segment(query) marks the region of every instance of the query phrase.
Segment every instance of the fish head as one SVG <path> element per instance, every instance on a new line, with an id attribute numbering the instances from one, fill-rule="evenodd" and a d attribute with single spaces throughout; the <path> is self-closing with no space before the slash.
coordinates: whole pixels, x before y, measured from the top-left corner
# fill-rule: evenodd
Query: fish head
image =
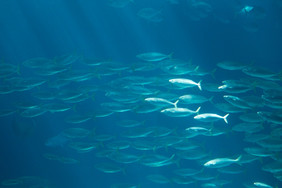
<path id="1" fill-rule="evenodd" d="M 207 162 L 203 165 L 207 167 L 215 165 L 215 161 L 213 160 Z"/>
<path id="2" fill-rule="evenodd" d="M 164 113 L 168 111 L 167 109 L 163 109 L 162 111 L 161 109 L 161 113 Z"/>
<path id="3" fill-rule="evenodd" d="M 175 83 L 175 79 L 170 79 L 169 82 L 171 83 Z"/>
<path id="4" fill-rule="evenodd" d="M 217 88 L 219 89 L 225 89 L 229 87 L 226 85 L 222 85 Z"/>
<path id="5" fill-rule="evenodd" d="M 242 9 L 247 13 L 253 10 L 255 8 L 252 6 L 246 6 Z"/>

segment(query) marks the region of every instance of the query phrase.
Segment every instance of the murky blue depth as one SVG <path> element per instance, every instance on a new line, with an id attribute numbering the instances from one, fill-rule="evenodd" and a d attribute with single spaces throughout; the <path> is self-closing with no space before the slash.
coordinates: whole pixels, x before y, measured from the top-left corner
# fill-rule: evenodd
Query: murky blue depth
<path id="1" fill-rule="evenodd" d="M 4 188 L 147 188 L 191 187 L 252 188 L 275 188 L 282 187 L 282 90 L 281 84 L 282 76 L 282 0 L 276 0 L 115 0 L 26 0 L 22 1 L 10 0 L 1 0 L 0 5 L 0 132 L 0 186 Z"/>

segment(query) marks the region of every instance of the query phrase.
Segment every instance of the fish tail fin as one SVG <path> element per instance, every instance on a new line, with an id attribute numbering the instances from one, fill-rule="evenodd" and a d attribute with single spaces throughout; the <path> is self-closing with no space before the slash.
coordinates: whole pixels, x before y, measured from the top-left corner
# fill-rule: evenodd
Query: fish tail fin
<path id="1" fill-rule="evenodd" d="M 214 96 L 212 96 L 208 99 L 210 103 L 214 104 L 213 100 L 214 98 Z"/>
<path id="2" fill-rule="evenodd" d="M 178 166 L 176 167 L 180 167 L 180 158 L 175 159 L 173 162 Z"/>
<path id="3" fill-rule="evenodd" d="M 237 159 L 234 160 L 238 162 L 241 160 L 242 156 L 241 154 Z"/>
<path id="4" fill-rule="evenodd" d="M 228 123 L 227 118 L 229 115 L 230 114 L 226 114 L 223 118 L 226 123 L 227 125 Z"/>
<path id="5" fill-rule="evenodd" d="M 167 54 L 168 59 L 172 59 L 172 57 L 174 53 L 173 52 L 171 53 L 168 55 Z"/>
<path id="6" fill-rule="evenodd" d="M 74 104 L 71 109 L 75 112 L 77 112 L 77 104 Z"/>
<path id="7" fill-rule="evenodd" d="M 208 136 L 212 136 L 212 132 L 214 128 L 215 127 L 210 127 L 212 128 L 208 129 Z"/>
<path id="8" fill-rule="evenodd" d="M 210 73 L 213 79 L 217 79 L 215 77 L 215 73 L 217 69 L 218 68 L 214 68 L 211 72 L 212 73 Z"/>
<path id="9" fill-rule="evenodd" d="M 154 146 L 153 149 L 154 154 L 158 148 L 156 147 L 158 146 Z"/>
<path id="10" fill-rule="evenodd" d="M 192 71 L 197 72 L 200 66 L 196 66 L 194 70 Z"/>
<path id="11" fill-rule="evenodd" d="M 202 106 L 198 107 L 196 111 L 195 110 L 196 114 L 199 114 L 199 112 L 201 108 L 201 107 Z"/>
<path id="12" fill-rule="evenodd" d="M 202 89 L 201 84 L 202 80 L 200 80 L 197 84 L 198 87 L 201 91 Z"/>
<path id="13" fill-rule="evenodd" d="M 173 104 L 176 109 L 177 107 L 177 103 L 178 105 L 179 100 L 176 100 Z"/>

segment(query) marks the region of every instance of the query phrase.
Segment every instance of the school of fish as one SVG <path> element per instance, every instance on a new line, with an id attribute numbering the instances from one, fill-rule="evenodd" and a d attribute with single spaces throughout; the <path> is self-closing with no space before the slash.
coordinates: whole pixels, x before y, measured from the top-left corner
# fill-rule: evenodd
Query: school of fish
<path id="1" fill-rule="evenodd" d="M 61 131 L 49 136 L 43 144 L 45 148 L 53 148 L 54 152 L 46 152 L 41 156 L 47 160 L 67 164 L 79 165 L 80 160 L 68 155 L 64 156 L 55 152 L 58 148 L 66 148 L 82 155 L 89 153 L 94 153 L 96 158 L 102 158 L 103 162 L 95 163 L 95 157 L 91 165 L 104 174 L 122 173 L 126 176 L 128 168 L 133 165 L 144 166 L 151 168 L 171 168 L 171 174 L 153 173 L 147 172 L 146 180 L 156 184 L 163 184 L 186 185 L 206 187 L 227 187 L 232 184 L 232 179 L 228 179 L 228 174 L 232 177 L 247 173 L 249 164 L 257 164 L 262 172 L 271 174 L 278 182 L 282 180 L 282 143 L 281 136 L 282 112 L 282 101 L 281 72 L 275 72 L 250 64 L 232 61 L 217 62 L 217 71 L 209 71 L 199 65 L 194 65 L 191 61 L 176 59 L 170 54 L 165 54 L 157 52 L 146 52 L 136 55 L 136 63 L 130 64 L 100 59 L 83 57 L 76 54 L 63 55 L 55 58 L 47 58 L 41 57 L 29 59 L 17 66 L 13 64 L 5 63 L 0 64 L 0 72 L 1 82 L 0 91 L 1 97 L 10 97 L 9 108 L 2 108 L 0 112 L 0 118 L 7 118 L 13 116 L 22 120 L 15 123 L 21 125 L 22 121 L 31 120 L 36 123 L 41 118 L 56 119 L 60 116 L 60 122 L 53 122 L 56 126 L 61 125 Z M 229 142 L 227 140 L 240 143 L 245 147 L 224 152 L 209 149 L 208 143 Z M 276 187 L 271 183 L 251 176 L 249 181 L 240 183 L 242 187 Z M 242 75 L 239 79 L 217 80 L 217 72 L 228 73 L 230 70 Z M 122 183 L 113 183 L 112 187 L 143 187 L 141 182 L 124 182 Z M 22 182 L 21 178 L 6 180 L 1 185 L 18 185 Z M 109 120 L 117 124 L 110 126 L 110 130 L 105 129 Z M 226 148 L 222 143 L 216 147 Z M 22 97 L 16 98 L 19 93 Z"/>

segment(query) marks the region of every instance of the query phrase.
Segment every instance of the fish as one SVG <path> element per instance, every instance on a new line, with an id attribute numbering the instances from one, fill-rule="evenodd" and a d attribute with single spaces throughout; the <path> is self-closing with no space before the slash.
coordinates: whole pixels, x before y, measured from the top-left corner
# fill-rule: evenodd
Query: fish
<path id="1" fill-rule="evenodd" d="M 181 88 L 188 88 L 197 86 L 200 89 L 198 90 L 202 90 L 201 84 L 202 80 L 197 83 L 192 80 L 183 78 L 177 78 L 173 79 L 170 79 L 169 82 Z"/>
<path id="2" fill-rule="evenodd" d="M 113 139 L 115 137 L 113 135 L 105 134 L 100 134 L 98 135 L 94 135 L 93 137 L 95 140 L 99 142 L 103 142 L 108 141 Z"/>
<path id="3" fill-rule="evenodd" d="M 42 57 L 38 57 L 34 58 L 26 60 L 23 62 L 22 63 L 23 66 L 34 69 L 40 68 L 48 66 L 53 63 L 54 60 Z"/>
<path id="4" fill-rule="evenodd" d="M 247 5 L 243 7 L 240 12 L 242 14 L 246 14 L 252 11 L 254 8 L 253 6 L 249 6 Z"/>
<path id="5" fill-rule="evenodd" d="M 94 143 L 90 142 L 80 142 L 76 141 L 78 142 L 72 141 L 74 142 L 71 142 L 67 145 L 71 148 L 75 150 L 79 153 L 86 153 L 91 151 L 96 148 L 97 148 L 98 144 L 93 142 Z"/>
<path id="6" fill-rule="evenodd" d="M 244 172 L 241 166 L 235 165 L 237 166 L 233 165 L 232 165 L 225 167 L 217 169 L 219 170 L 217 171 L 225 174 L 231 174 L 235 175 L 236 174 L 240 174 Z"/>
<path id="7" fill-rule="evenodd" d="M 239 119 L 245 122 L 252 123 L 258 123 L 263 122 L 263 119 L 256 113 L 246 113 L 241 115 L 240 114 Z"/>
<path id="8" fill-rule="evenodd" d="M 170 105 L 175 106 L 173 107 L 177 108 L 177 103 L 180 101 L 178 100 L 175 102 L 174 103 L 162 98 L 145 98 L 145 102 L 146 101 L 156 106 L 165 107 L 169 106 Z"/>
<path id="9" fill-rule="evenodd" d="M 20 70 L 19 66 L 16 66 L 12 64 L 8 63 L 0 63 L 0 78 L 7 78 L 14 75 L 18 74 L 18 75 L 20 74 Z"/>
<path id="10" fill-rule="evenodd" d="M 154 127 L 152 127 L 153 132 L 150 134 L 150 137 L 164 137 L 170 135 L 173 131 L 173 130 L 166 127 L 156 126 Z"/>
<path id="11" fill-rule="evenodd" d="M 168 157 L 161 155 L 153 154 L 155 155 L 147 155 L 142 158 L 140 162 L 142 162 L 140 163 L 146 166 L 153 167 L 159 167 L 169 165 L 173 163 L 174 162 L 173 159 L 175 156 L 175 154 L 173 154 L 169 157 Z"/>
<path id="12" fill-rule="evenodd" d="M 185 177 L 192 176 L 200 173 L 201 171 L 202 170 L 187 168 L 179 168 L 181 169 L 177 169 L 173 171 L 176 175 L 182 176 Z"/>
<path id="13" fill-rule="evenodd" d="M 152 8 L 144 8 L 140 10 L 139 10 L 137 14 L 138 17 L 139 15 L 139 17 L 144 19 L 148 21 L 157 23 L 162 21 L 163 19 L 162 11 L 160 10 L 159 10 Z"/>
<path id="14" fill-rule="evenodd" d="M 264 78 L 268 78 L 278 75 L 279 73 L 272 72 L 263 68 L 257 67 L 247 67 L 243 69 L 242 68 L 242 72 L 246 74 L 247 75 L 254 77 L 262 78 L 266 79 Z"/>
<path id="15" fill-rule="evenodd" d="M 144 122 L 143 120 L 142 122 L 130 119 L 126 119 L 124 120 L 123 120 L 116 122 L 117 125 L 121 127 L 128 127 L 126 128 L 132 127 L 136 127 L 141 125 L 145 123 Z"/>
<path id="16" fill-rule="evenodd" d="M 224 120 L 226 124 L 228 124 L 227 117 L 230 115 L 228 114 L 224 115 L 226 116 L 221 116 L 216 114 L 210 113 L 203 113 L 205 114 L 201 114 L 194 116 L 194 119 L 205 122 L 212 122 L 216 121 L 220 119 L 223 119 Z"/>
<path id="17" fill-rule="evenodd" d="M 256 85 L 256 83 L 249 83 L 249 81 L 244 82 L 240 80 L 226 80 L 221 82 L 224 84 L 220 86 L 217 88 L 221 91 L 223 91 L 229 93 L 244 93 L 253 89 Z"/>
<path id="18" fill-rule="evenodd" d="M 111 152 L 111 153 L 107 155 L 108 158 L 116 162 L 125 164 L 129 164 L 137 162 L 143 157 L 139 155 L 134 155 L 132 154 L 119 151 L 118 147 L 116 150 L 115 148 L 115 152 Z"/>
<path id="19" fill-rule="evenodd" d="M 63 112 L 71 109 L 72 107 L 63 103 L 49 103 L 42 105 L 43 108 L 48 111 L 52 113 L 59 112 Z"/>
<path id="20" fill-rule="evenodd" d="M 282 104 L 282 91 L 279 87 L 279 89 L 273 90 L 265 90 L 264 92 L 265 94 L 260 97 L 265 101 L 273 103 Z"/>
<path id="21" fill-rule="evenodd" d="M 215 79 L 215 75 L 214 75 L 217 69 L 215 67 L 213 70 L 209 71 L 205 70 L 201 68 L 200 69 L 198 65 L 191 73 L 188 74 L 191 76 L 204 76 L 209 75 L 213 78 Z"/>
<path id="22" fill-rule="evenodd" d="M 74 128 L 69 128 L 64 130 L 62 133 L 64 135 L 61 135 L 67 138 L 67 139 L 80 138 L 84 138 L 90 135 L 92 133 L 88 130 L 83 128 L 78 128 L 72 127 Z"/>
<path id="23" fill-rule="evenodd" d="M 252 183 L 257 187 L 268 188 L 273 188 L 273 186 L 268 185 L 268 184 L 260 182 L 256 182 Z"/>
<path id="24" fill-rule="evenodd" d="M 139 126 L 141 127 L 134 127 L 130 129 L 128 129 L 121 133 L 121 136 L 128 138 L 137 138 L 146 137 L 154 131 L 150 128 L 152 127 L 143 127 Z"/>
<path id="25" fill-rule="evenodd" d="M 173 53 L 169 54 L 168 55 L 157 52 L 150 52 L 146 53 L 138 54 L 136 57 L 140 59 L 145 61 L 154 62 L 161 61 L 165 59 L 170 59 L 172 57 Z"/>
<path id="26" fill-rule="evenodd" d="M 151 175 L 147 175 L 146 178 L 151 181 L 155 183 L 161 184 L 165 184 L 170 182 L 170 179 L 162 175 L 158 174 L 149 174 Z"/>
<path id="27" fill-rule="evenodd" d="M 11 115 L 17 112 L 17 110 L 15 109 L 4 109 L 0 110 L 0 117 L 3 117 Z"/>
<path id="28" fill-rule="evenodd" d="M 190 60 L 189 62 L 176 59 L 167 59 L 161 62 L 161 66 L 160 68 L 165 72 L 172 75 L 180 75 L 191 74 L 195 72 L 196 71 L 198 71 L 199 67 L 192 64 Z"/>
<path id="29" fill-rule="evenodd" d="M 229 103 L 216 103 L 215 106 L 218 110 L 228 113 L 238 113 L 243 112 L 246 110 L 236 107 Z"/>
<path id="30" fill-rule="evenodd" d="M 161 113 L 163 113 L 168 116 L 173 117 L 185 117 L 189 116 L 193 114 L 197 114 L 201 108 L 200 106 L 196 111 L 195 111 L 185 108 L 177 108 L 173 107 L 175 108 L 168 108 L 161 111 Z"/>
<path id="31" fill-rule="evenodd" d="M 148 141 L 144 139 L 145 140 L 138 140 L 134 141 L 131 145 L 131 147 L 137 150 L 144 151 L 150 151 L 148 150 L 155 151 L 157 149 L 161 148 L 161 146 L 159 146 L 155 143 L 151 141 Z"/>
<path id="32" fill-rule="evenodd" d="M 68 138 L 62 133 L 61 133 L 57 135 L 47 139 L 45 143 L 45 146 L 50 147 L 62 147 L 66 145 L 70 140 L 70 138 Z"/>
<path id="33" fill-rule="evenodd" d="M 75 164 L 79 163 L 79 161 L 75 159 L 67 157 L 61 157 L 57 160 L 60 162 L 66 164 Z"/>
<path id="34" fill-rule="evenodd" d="M 256 113 L 260 116 L 258 117 L 260 117 L 264 120 L 269 122 L 281 125 L 282 123 L 282 117 L 281 113 L 267 112 L 264 111 L 260 111 Z"/>
<path id="35" fill-rule="evenodd" d="M 188 11 L 190 19 L 194 21 L 198 21 L 209 16 L 212 12 L 213 11 L 213 7 L 209 4 L 207 2 L 201 1 L 197 1 L 191 0 L 193 1 L 187 1 L 188 3 L 189 11 Z"/>
<path id="36" fill-rule="evenodd" d="M 258 132 L 262 130 L 263 130 L 263 128 L 262 123 L 254 123 L 247 122 L 243 123 L 240 123 L 233 126 L 232 125 L 232 130 L 235 131 L 240 132 L 253 133 Z"/>
<path id="37" fill-rule="evenodd" d="M 47 113 L 47 110 L 40 107 L 34 107 L 36 108 L 27 109 L 20 113 L 21 116 L 24 117 L 31 118 L 39 116 L 45 113 L 46 111 Z"/>
<path id="38" fill-rule="evenodd" d="M 204 150 L 200 148 L 196 148 L 194 149 L 184 150 L 180 152 L 177 153 L 177 156 L 181 158 L 181 159 L 196 160 L 202 159 L 208 156 L 209 155 L 206 151 L 202 151 Z"/>
<path id="39" fill-rule="evenodd" d="M 248 66 L 240 62 L 232 61 L 223 61 L 218 63 L 217 62 L 217 66 L 223 69 L 228 70 L 242 70 L 242 69 L 247 67 Z"/>
<path id="40" fill-rule="evenodd" d="M 186 185 L 186 186 L 190 184 L 196 183 L 196 181 L 190 178 L 178 176 L 174 176 L 172 179 L 173 182 L 180 185 Z"/>
<path id="41" fill-rule="evenodd" d="M 205 167 L 212 168 L 219 168 L 228 166 L 234 163 L 238 163 L 240 160 L 242 156 L 240 155 L 239 157 L 235 159 L 225 158 L 217 158 L 209 161 L 204 164 Z"/>
<path id="42" fill-rule="evenodd" d="M 203 127 L 189 127 L 185 129 L 186 131 L 192 134 L 195 134 L 195 136 L 200 135 L 207 135 L 209 134 L 211 130 L 208 129 Z"/>
<path id="43" fill-rule="evenodd" d="M 96 164 L 95 167 L 98 170 L 105 173 L 116 173 L 124 171 L 123 168 L 120 167 L 114 164 L 108 163 L 98 163 L 100 164 Z"/>
<path id="44" fill-rule="evenodd" d="M 282 173 L 282 162 L 280 161 L 274 161 L 276 162 L 272 162 L 267 164 L 262 167 L 262 171 L 263 170 L 267 172 L 274 173 Z"/>
<path id="45" fill-rule="evenodd" d="M 179 100 L 184 103 L 187 104 L 192 104 L 203 103 L 208 101 L 212 102 L 212 100 L 214 97 L 215 96 L 211 96 L 210 98 L 203 97 L 205 96 L 198 95 L 194 95 L 190 94 L 191 95 L 183 95 L 179 97 Z"/>
<path id="46" fill-rule="evenodd" d="M 72 115 L 74 116 L 67 117 L 65 120 L 65 122 L 73 124 L 77 124 L 86 122 L 90 120 L 91 118 L 92 120 L 92 116 L 90 115 Z"/>
<path id="47" fill-rule="evenodd" d="M 47 134 L 42 144 L 45 149 L 67 154 L 65 157 L 51 154 L 42 155 L 49 160 L 50 164 L 56 161 L 66 164 L 75 164 L 81 161 L 71 158 L 80 155 L 95 156 L 99 164 L 94 163 L 91 168 L 97 169 L 96 173 L 116 173 L 109 176 L 117 180 L 123 170 L 134 166 L 145 169 L 141 179 L 150 187 L 152 183 L 169 183 L 173 186 L 181 186 L 224 187 L 235 174 L 242 175 L 242 167 L 251 163 L 258 165 L 256 169 L 271 173 L 269 184 L 275 186 L 282 178 L 282 114 L 282 91 L 281 82 L 282 74 L 278 70 L 268 71 L 262 68 L 251 69 L 249 65 L 238 62 L 218 64 L 217 79 L 213 80 L 207 74 L 215 72 L 189 60 L 173 59 L 170 54 L 160 53 L 160 47 L 159 51 L 140 54 L 132 60 L 108 60 L 82 59 L 77 56 L 69 55 L 56 58 L 39 58 L 30 60 L 20 64 L 21 72 L 16 64 L 0 64 L 0 91 L 3 103 L 0 112 L 0 118 L 9 125 L 9 119 L 15 119 L 11 126 L 13 133 L 20 139 L 33 135 L 36 131 L 37 124 L 52 123 L 52 127 L 44 126 L 42 131 L 49 133 L 51 128 L 55 134 Z M 211 145 L 210 141 L 215 140 L 224 141 L 230 130 L 236 133 L 229 139 L 238 140 L 243 147 L 239 147 L 239 152 L 243 149 L 242 157 L 237 158 L 241 153 L 236 152 L 234 157 L 228 155 L 223 158 L 217 158 L 209 152 L 221 153 L 216 147 L 205 150 L 204 145 Z M 204 14 L 195 16 L 201 19 L 210 12 L 203 12 L 211 7 L 202 0 L 188 0 L 180 2 L 188 9 L 187 14 Z M 257 187 L 268 188 L 268 184 L 263 183 L 262 179 L 254 179 L 248 187 Z M 162 17 L 159 10 L 151 15 L 147 13 L 148 18 L 156 21 Z M 22 178 L 18 186 L 37 186 L 29 184 L 30 180 Z M 105 0 L 114 3 L 127 3 L 132 6 L 131 0 Z M 220 148 L 223 152 L 227 149 L 235 149 L 229 143 Z M 112 187 L 126 187 L 126 184 L 120 186 L 106 182 L 105 186 Z M 170 172 L 162 174 L 156 171 L 161 171 L 169 165 Z M 237 187 L 244 186 L 246 182 L 235 182 Z M 213 122 L 218 120 L 219 126 L 203 122 Z M 106 7 L 117 13 L 122 10 Z M 222 178 L 217 177 L 218 172 L 224 173 Z M 124 176 L 122 181 L 128 181 L 129 176 Z M 147 170 L 156 170 L 151 175 Z M 3 132 L 4 136 L 10 130 Z M 132 185 L 137 188 L 141 185 Z M 41 121 L 33 124 L 35 120 Z M 256 8 L 250 12 L 253 14 Z M 253 184 L 257 180 L 257 185 Z"/>
<path id="48" fill-rule="evenodd" d="M 274 155 L 274 153 L 264 148 L 256 147 L 246 147 L 248 148 L 244 148 L 244 149 L 248 154 L 259 157 L 269 157 L 273 155 Z"/>
<path id="49" fill-rule="evenodd" d="M 184 140 L 183 139 L 182 137 L 170 135 L 171 136 L 162 137 L 157 140 L 158 147 L 159 146 L 166 147 L 175 145 L 176 144 L 180 143 Z"/>
<path id="50" fill-rule="evenodd" d="M 69 90 L 71 89 L 66 89 L 64 90 L 59 91 L 59 92 L 56 97 L 57 99 L 65 101 L 77 98 L 81 96 L 82 95 L 84 94 L 79 91 L 73 90 L 75 89 Z"/>
<path id="51" fill-rule="evenodd" d="M 248 105 L 247 101 L 244 100 L 238 97 L 230 95 L 224 95 L 223 98 L 229 103 L 236 107 L 244 109 L 250 109 L 253 108 L 249 105 Z"/>
<path id="52" fill-rule="evenodd" d="M 107 147 L 107 148 L 115 150 L 119 150 L 126 149 L 130 147 L 130 143 L 127 141 L 121 140 L 118 140 L 111 142 L 106 145 Z"/>

